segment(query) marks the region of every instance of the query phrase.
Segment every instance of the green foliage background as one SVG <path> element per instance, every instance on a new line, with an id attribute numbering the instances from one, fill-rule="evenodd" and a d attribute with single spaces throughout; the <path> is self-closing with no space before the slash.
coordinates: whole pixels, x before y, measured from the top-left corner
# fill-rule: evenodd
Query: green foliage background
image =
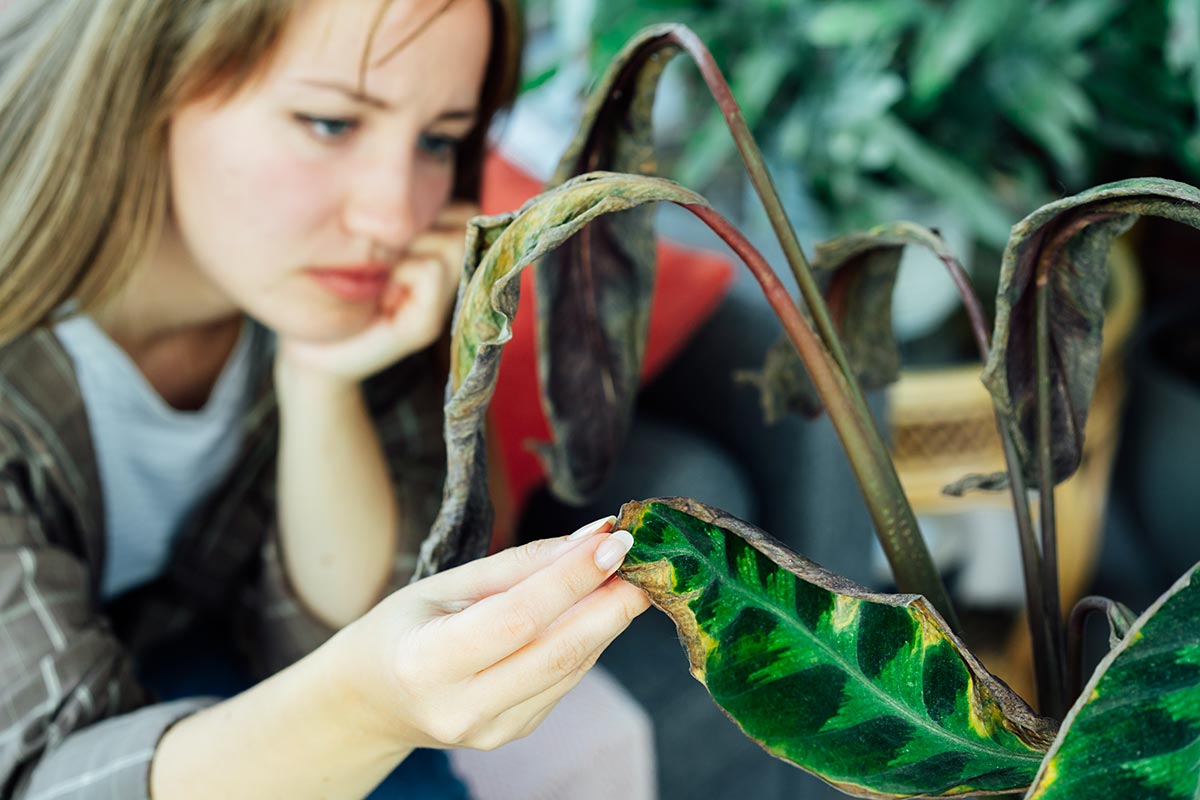
<path id="1" fill-rule="evenodd" d="M 933 203 L 956 217 L 977 242 L 999 252 L 1011 226 L 1030 209 L 1103 180 L 1152 173 L 1194 181 L 1200 178 L 1200 127 L 1196 111 L 1200 87 L 1200 4 L 1190 0 L 767 0 L 603 0 L 591 24 L 590 75 L 597 75 L 634 31 L 659 21 L 687 23 L 710 46 L 770 163 L 797 165 L 806 189 L 826 213 L 833 234 L 909 217 L 914 203 Z M 668 149 L 664 173 L 699 191 L 737 160 L 732 141 L 693 69 L 686 74 L 696 119 L 683 126 L 673 160 Z M 565 52 L 537 66 L 529 86 L 547 79 L 573 55 Z M 528 0 L 532 20 L 546 19 L 552 0 Z"/>

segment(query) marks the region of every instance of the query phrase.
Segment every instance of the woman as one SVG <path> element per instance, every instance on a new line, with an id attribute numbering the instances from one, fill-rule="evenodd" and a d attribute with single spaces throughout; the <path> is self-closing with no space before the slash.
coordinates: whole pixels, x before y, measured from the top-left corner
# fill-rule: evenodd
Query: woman
<path id="1" fill-rule="evenodd" d="M 0 11 L 0 490 L 0 793 L 7 797 L 363 797 L 416 747 L 492 748 L 531 731 L 647 602 L 643 594 L 611 576 L 632 541 L 606 518 L 568 537 L 498 554 L 397 590 L 439 503 L 443 465 L 438 348 L 457 284 L 463 224 L 476 193 L 483 137 L 492 112 L 512 96 L 517 56 L 515 10 L 500 0 L 15 0 Z M 262 681 L 224 700 L 194 698 L 156 703 L 146 681 L 169 694 L 175 672 L 155 646 L 183 632 L 228 622 Z"/>

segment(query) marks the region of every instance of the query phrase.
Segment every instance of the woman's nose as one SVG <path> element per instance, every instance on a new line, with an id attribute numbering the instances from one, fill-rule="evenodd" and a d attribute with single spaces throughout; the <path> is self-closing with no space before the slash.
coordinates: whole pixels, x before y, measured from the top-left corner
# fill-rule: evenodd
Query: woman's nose
<path id="1" fill-rule="evenodd" d="M 359 171 L 350 189 L 344 213 L 344 223 L 348 233 L 357 238 L 364 238 L 379 246 L 396 251 L 403 251 L 419 231 L 411 174 L 411 165 L 390 165 L 378 164 Z"/>

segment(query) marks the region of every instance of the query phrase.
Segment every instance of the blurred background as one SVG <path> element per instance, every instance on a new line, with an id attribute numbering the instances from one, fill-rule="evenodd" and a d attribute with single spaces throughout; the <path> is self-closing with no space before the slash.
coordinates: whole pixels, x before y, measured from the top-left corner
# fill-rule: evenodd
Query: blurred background
<path id="1" fill-rule="evenodd" d="M 1152 175 L 1200 185 L 1200 0 L 604 0 L 525 0 L 529 36 L 522 98 L 498 131 L 497 150 L 505 161 L 540 182 L 548 179 L 576 128 L 585 91 L 632 35 L 653 22 L 684 22 L 706 42 L 733 88 L 807 253 L 817 241 L 891 221 L 910 220 L 937 229 L 963 261 L 990 312 L 1009 228 L 1040 205 L 1103 182 Z M 1080 473 L 1059 491 L 1064 606 L 1097 592 L 1142 610 L 1200 556 L 1200 269 L 1200 234 L 1179 224 L 1149 219 L 1136 225 L 1113 252 L 1101 372 Z M 833 570 L 883 589 L 890 581 L 841 449 L 825 420 L 763 423 L 756 388 L 728 379 L 737 370 L 758 368 L 780 329 L 752 279 L 740 267 L 729 291 L 664 370 L 646 385 L 620 474 L 589 509 L 569 509 L 541 490 L 517 509 L 522 535 L 555 534 L 633 498 L 682 493 L 734 512 Z M 988 665 L 1028 698 L 1032 692 L 1017 545 L 1006 494 L 942 497 L 940 486 L 968 473 L 1003 469 L 990 408 L 956 292 L 936 261 L 908 252 L 902 267 L 892 315 L 906 365 L 899 383 L 872 399 L 927 537 Z M 602 662 L 655 717 L 662 798 L 821 798 L 841 795 L 764 753 L 737 731 L 690 676 L 669 619 L 652 612 L 614 644 Z M 691 60 L 679 55 L 664 73 L 654 113 L 661 173 L 703 193 L 748 236 L 794 286 L 721 117 Z M 732 257 L 709 231 L 674 209 L 661 210 L 660 237 Z M 1107 634 L 1095 623 L 1092 660 L 1099 658 Z"/>

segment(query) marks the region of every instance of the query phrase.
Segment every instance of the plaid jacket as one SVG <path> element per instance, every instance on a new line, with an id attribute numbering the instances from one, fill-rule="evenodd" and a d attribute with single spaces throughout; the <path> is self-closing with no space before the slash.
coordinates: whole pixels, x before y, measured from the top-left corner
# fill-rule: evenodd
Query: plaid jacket
<path id="1" fill-rule="evenodd" d="M 70 358 L 51 332 L 39 329 L 0 349 L 0 797 L 42 800 L 69 798 L 148 798 L 149 765 L 158 740 L 172 723 L 214 701 L 197 699 L 158 704 L 136 680 L 135 665 L 146 650 L 209 614 L 231 620 L 237 643 L 258 675 L 270 674 L 315 648 L 332 633 L 304 610 L 287 583 L 277 545 L 275 503 L 277 409 L 268 374 L 245 420 L 245 446 L 228 478 L 188 521 L 174 548 L 166 576 L 105 606 L 98 595 L 106 544 L 102 500 L 88 423 Z M 368 382 L 367 397 L 392 469 L 402 516 L 409 530 L 429 530 L 439 506 L 445 467 L 441 422 L 441 387 L 431 350 L 406 360 Z M 398 556 L 395 583 L 405 582 L 413 557 Z"/>

